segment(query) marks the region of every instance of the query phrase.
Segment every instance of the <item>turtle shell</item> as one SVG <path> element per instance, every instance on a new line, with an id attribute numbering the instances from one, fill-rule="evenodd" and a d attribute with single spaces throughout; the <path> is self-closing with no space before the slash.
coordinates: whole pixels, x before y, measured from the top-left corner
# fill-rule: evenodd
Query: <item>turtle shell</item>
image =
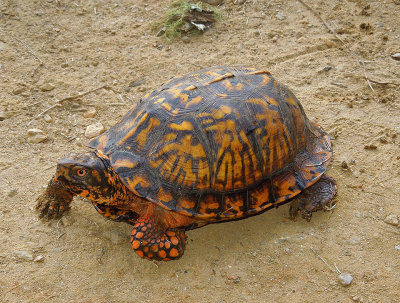
<path id="1" fill-rule="evenodd" d="M 287 87 L 279 83 L 266 71 L 248 68 L 220 66 L 206 69 L 173 78 L 154 91 L 146 95 L 115 125 L 106 132 L 90 142 L 90 146 L 97 150 L 98 155 L 106 158 L 124 183 L 133 193 L 169 210 L 211 221 L 217 221 L 237 219 L 252 215 L 286 202 L 317 181 L 325 171 L 332 154 L 330 138 L 320 127 L 308 120 L 300 103 Z"/>

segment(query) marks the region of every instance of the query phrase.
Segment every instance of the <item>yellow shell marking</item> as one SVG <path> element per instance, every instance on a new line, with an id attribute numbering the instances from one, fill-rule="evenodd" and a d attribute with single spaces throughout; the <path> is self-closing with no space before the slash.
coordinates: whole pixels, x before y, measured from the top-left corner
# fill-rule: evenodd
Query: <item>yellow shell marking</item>
<path id="1" fill-rule="evenodd" d="M 253 68 L 249 68 L 249 70 L 254 70 L 254 71 L 246 73 L 246 75 L 251 75 L 266 74 L 270 75 L 272 74 L 268 71 L 264 70 L 257 70 Z"/>
<path id="2" fill-rule="evenodd" d="M 215 140 L 219 145 L 217 156 L 217 159 L 214 164 L 213 171 L 217 173 L 213 186 L 218 190 L 226 190 L 244 186 L 241 176 L 242 170 L 241 152 L 243 147 L 238 138 L 235 122 L 231 120 L 224 120 L 226 121 L 221 121 L 216 124 L 206 128 L 206 130 L 212 131 L 212 130 L 216 131 L 216 135 Z M 217 172 L 217 164 L 220 160 L 223 155 L 221 166 Z M 233 154 L 233 156 L 229 153 L 224 153 L 229 146 Z M 227 180 L 225 180 L 225 172 L 228 172 Z"/>
<path id="3" fill-rule="evenodd" d="M 192 85 L 190 85 L 186 87 L 185 90 L 192 90 L 196 89 L 196 86 Z"/>
<path id="4" fill-rule="evenodd" d="M 145 122 L 148 116 L 148 113 L 145 113 L 140 119 L 138 122 L 136 119 L 132 119 L 133 121 L 138 123 L 131 129 L 129 131 L 118 143 L 118 145 L 120 145 L 124 144 L 126 140 L 130 138 L 136 131 L 139 126 Z"/>
<path id="5" fill-rule="evenodd" d="M 205 188 L 209 186 L 209 170 L 208 163 L 206 159 L 206 155 L 202 145 L 200 144 L 192 145 L 192 135 L 187 135 L 182 138 L 180 142 L 172 142 L 166 145 L 157 153 L 155 158 L 158 160 L 150 160 L 150 165 L 155 168 L 159 168 L 162 175 L 169 181 L 173 181 L 182 167 L 185 173 L 184 179 L 178 178 L 179 181 L 183 181 L 183 185 L 187 187 L 192 186 L 198 180 L 197 189 Z M 193 160 L 197 160 L 197 166 L 194 170 L 192 158 L 194 156 Z M 167 153 L 171 154 L 165 162 L 163 160 Z M 175 167 L 173 167 L 175 162 L 179 158 L 178 162 Z M 197 172 L 197 177 L 194 172 L 195 171 Z M 189 154 L 189 158 L 185 156 Z M 164 164 L 160 167 L 163 162 Z"/>
<path id="6" fill-rule="evenodd" d="M 182 104 L 186 104 L 186 103 L 188 100 L 189 96 L 187 94 L 181 93 L 179 96 L 180 100 Z"/>
<path id="7" fill-rule="evenodd" d="M 171 123 L 168 125 L 171 129 L 179 131 L 189 130 L 193 130 L 194 129 L 192 123 L 191 123 L 187 121 L 182 121 L 182 123 L 181 124 Z"/>
<path id="8" fill-rule="evenodd" d="M 138 143 L 137 149 L 140 150 L 144 145 L 149 137 L 149 133 L 156 127 L 160 125 L 160 121 L 157 119 L 152 117 L 151 119 L 150 117 L 149 125 L 138 134 L 136 140 Z"/>
<path id="9" fill-rule="evenodd" d="M 237 83 L 236 85 L 232 85 L 232 84 L 229 80 L 225 80 L 223 81 L 222 82 L 222 83 L 224 86 L 228 91 L 232 91 L 236 90 L 237 91 L 241 91 L 243 88 L 243 84 L 241 83 Z"/>
<path id="10" fill-rule="evenodd" d="M 261 83 L 262 87 L 263 86 L 267 84 L 271 81 L 271 78 L 270 77 L 266 75 L 262 75 L 262 79 L 263 79 Z"/>
<path id="11" fill-rule="evenodd" d="M 186 109 L 192 106 L 192 105 L 196 105 L 201 102 L 203 101 L 203 97 L 199 96 L 196 97 L 190 100 L 185 106 Z"/>
<path id="12" fill-rule="evenodd" d="M 135 187 L 139 184 L 143 187 L 148 187 L 150 186 L 150 182 L 143 176 L 139 175 L 135 175 L 132 179 L 127 179 L 128 187 L 135 193 L 140 196 L 140 195 L 135 189 Z"/>
<path id="13" fill-rule="evenodd" d="M 165 102 L 161 104 L 162 107 L 168 111 L 171 111 L 172 107 L 169 103 Z"/>
<path id="14" fill-rule="evenodd" d="M 144 109 L 140 110 L 139 110 L 134 117 L 130 117 L 132 118 L 127 120 L 125 124 L 124 123 L 121 127 L 122 130 L 127 130 L 131 128 L 136 123 L 138 118 L 144 111 Z M 126 113 L 122 119 L 122 120 L 127 116 L 132 113 L 132 110 L 131 110 Z"/>
<path id="15" fill-rule="evenodd" d="M 96 149 L 103 150 L 105 149 L 103 148 L 107 145 L 108 137 L 109 139 L 108 135 L 105 134 L 103 135 L 98 138 L 98 142 L 99 142 L 97 146 L 96 145 Z"/>
<path id="16" fill-rule="evenodd" d="M 137 163 L 132 161 L 128 159 L 118 159 L 114 162 L 113 167 L 115 169 L 122 167 L 131 168 L 136 167 Z"/>

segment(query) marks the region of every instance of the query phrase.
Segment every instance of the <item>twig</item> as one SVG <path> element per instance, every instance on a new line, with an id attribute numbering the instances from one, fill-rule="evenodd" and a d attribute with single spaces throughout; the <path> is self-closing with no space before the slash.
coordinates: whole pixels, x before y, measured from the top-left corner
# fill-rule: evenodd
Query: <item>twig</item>
<path id="1" fill-rule="evenodd" d="M 380 81 L 369 79 L 370 82 L 382 85 L 391 85 L 400 86 L 400 83 L 392 82 L 393 81 L 388 81 L 386 82 Z"/>
<path id="2" fill-rule="evenodd" d="M 107 103 L 109 105 L 116 106 L 125 105 L 129 105 L 126 103 Z"/>
<path id="3" fill-rule="evenodd" d="M 18 285 L 16 286 L 15 286 L 6 291 L 5 293 L 8 293 L 14 290 L 20 286 Z"/>
<path id="4" fill-rule="evenodd" d="M 319 13 L 318 13 L 314 10 L 307 4 L 303 1 L 302 0 L 298 0 L 299 2 L 315 15 L 324 25 L 338 40 L 342 42 L 342 44 L 346 44 L 345 43 L 337 34 L 333 28 L 321 17 Z"/>
<path id="5" fill-rule="evenodd" d="M 310 248 L 321 261 L 333 272 L 336 272 L 327 262 L 324 258 L 322 258 L 310 245 Z"/>
<path id="6" fill-rule="evenodd" d="M 96 258 L 99 264 L 103 264 L 102 259 L 103 255 L 104 257 L 105 251 L 104 247 L 101 247 L 100 252 L 97 257 L 98 258 Z"/>
<path id="7" fill-rule="evenodd" d="M 341 274 L 342 273 L 338 268 L 335 262 L 334 265 L 338 274 Z"/>
<path id="8" fill-rule="evenodd" d="M 50 170 L 48 169 L 52 169 L 56 167 L 56 164 L 52 164 L 52 165 L 47 166 L 44 168 L 42 169 L 45 171 Z"/>
<path id="9" fill-rule="evenodd" d="M 118 93 L 118 98 L 120 99 L 122 103 L 125 103 L 125 101 L 120 93 L 119 95 Z"/>
<path id="10" fill-rule="evenodd" d="M 60 100 L 56 101 L 56 103 L 61 103 L 61 102 L 73 100 L 84 96 L 97 91 L 101 89 L 107 89 L 107 90 L 111 89 L 108 85 L 104 85 L 104 86 L 99 87 L 82 93 L 75 95 L 64 98 Z"/>
<path id="11" fill-rule="evenodd" d="M 52 109 L 61 105 L 58 103 L 56 103 L 40 113 L 27 123 L 27 126 L 29 126 L 32 122 L 38 118 Z"/>
<path id="12" fill-rule="evenodd" d="M 65 101 L 70 101 L 84 96 L 102 89 L 112 90 L 108 85 L 104 85 L 102 86 L 97 88 L 81 93 L 58 100 L 54 104 L 37 115 L 31 120 L 29 121 L 27 125 L 29 126 L 33 121 L 37 119 L 41 116 L 54 108 L 61 105 L 59 104 Z"/>
<path id="13" fill-rule="evenodd" d="M 35 58 L 36 59 L 39 61 L 40 65 L 43 65 L 43 61 L 29 48 L 30 47 L 25 44 L 27 43 L 25 43 L 21 40 L 15 37 L 14 38 L 14 39 L 21 43 L 26 49 L 29 53 L 33 55 Z"/>
<path id="14" fill-rule="evenodd" d="M 380 102 L 380 100 L 378 95 L 372 86 L 372 85 L 366 72 L 365 66 L 364 62 L 363 62 L 359 60 L 357 60 L 357 62 L 362 69 L 363 69 L 364 77 L 366 80 L 369 86 L 372 91 L 376 96 L 378 102 Z"/>

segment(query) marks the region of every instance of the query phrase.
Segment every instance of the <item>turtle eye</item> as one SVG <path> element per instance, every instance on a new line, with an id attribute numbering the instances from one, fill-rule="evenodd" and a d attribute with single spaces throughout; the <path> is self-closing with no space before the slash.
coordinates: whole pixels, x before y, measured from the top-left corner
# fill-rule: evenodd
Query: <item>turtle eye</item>
<path id="1" fill-rule="evenodd" d="M 82 177 L 86 175 L 86 170 L 84 169 L 78 169 L 76 173 L 77 173 L 78 176 Z"/>

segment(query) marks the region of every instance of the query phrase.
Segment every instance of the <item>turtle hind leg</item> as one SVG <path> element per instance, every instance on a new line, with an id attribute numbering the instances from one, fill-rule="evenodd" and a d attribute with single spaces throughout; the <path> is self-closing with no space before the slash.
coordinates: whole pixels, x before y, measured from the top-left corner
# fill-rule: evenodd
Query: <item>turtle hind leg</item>
<path id="1" fill-rule="evenodd" d="M 335 180 L 330 177 L 323 175 L 317 182 L 308 188 L 302 191 L 293 201 L 290 206 L 289 214 L 292 219 L 296 217 L 299 211 L 301 213 L 302 217 L 308 221 L 310 220 L 313 212 L 324 209 L 328 202 L 333 199 L 336 193 L 337 186 Z"/>
<path id="2" fill-rule="evenodd" d="M 132 248 L 140 257 L 152 260 L 159 260 L 166 261 L 178 259 L 183 255 L 186 241 L 186 237 L 183 230 L 165 230 L 160 227 L 159 224 L 150 219 L 141 217 L 137 220 L 131 235 L 131 244 Z"/>

